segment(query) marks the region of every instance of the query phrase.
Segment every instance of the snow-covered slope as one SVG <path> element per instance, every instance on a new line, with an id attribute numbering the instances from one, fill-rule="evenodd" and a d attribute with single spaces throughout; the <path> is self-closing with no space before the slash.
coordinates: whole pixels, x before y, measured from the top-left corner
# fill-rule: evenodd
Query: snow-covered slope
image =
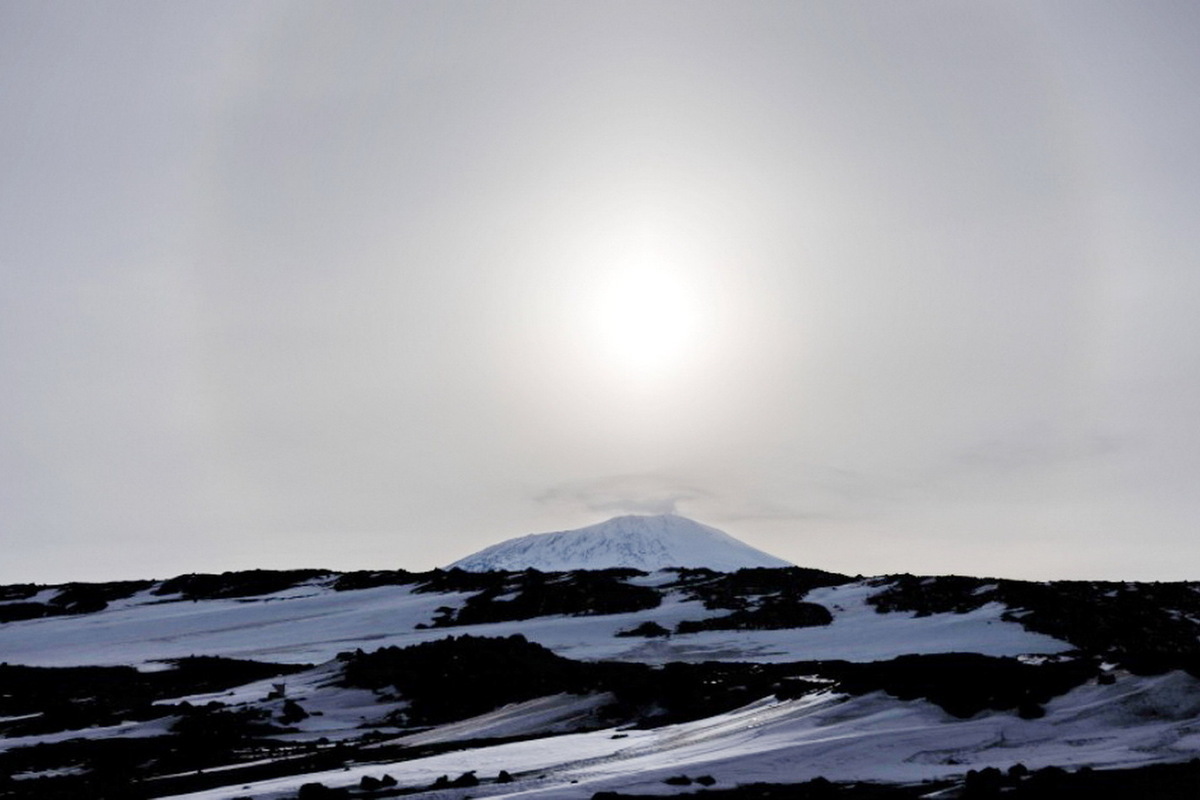
<path id="1" fill-rule="evenodd" d="M 620 516 L 598 524 L 574 530 L 529 535 L 501 542 L 455 562 L 448 567 L 472 571 L 537 569 L 545 572 L 628 567 L 649 571 L 672 567 L 704 567 L 722 572 L 752 567 L 788 567 L 790 563 L 749 546 L 721 531 L 678 515 L 669 514 L 650 516 Z"/>
<path id="2" fill-rule="evenodd" d="M 1052 765 L 1110 768 L 1185 761 L 1200 754 L 1200 736 L 1195 731 L 1194 716 L 1200 683 L 1181 671 L 1159 676 L 1143 677 L 1124 675 L 1111 686 L 1091 682 L 1051 701 L 1043 718 L 1027 720 L 1010 713 L 985 712 L 963 721 L 922 700 L 902 701 L 880 692 L 854 697 L 824 691 L 794 700 L 765 699 L 734 711 L 693 722 L 645 730 L 599 730 L 463 750 L 391 763 L 356 765 L 242 785 L 241 794 L 261 800 L 290 800 L 304 783 L 319 782 L 334 788 L 354 788 L 364 775 L 392 774 L 404 787 L 427 786 L 440 775 L 476 771 L 485 783 L 469 790 L 472 797 L 586 800 L 599 791 L 663 794 L 668 776 L 711 774 L 722 788 L 757 782 L 797 782 L 821 776 L 834 781 L 878 781 L 908 783 L 963 774 L 966 770 L 990 767 L 1007 770 L 1019 763 L 1034 769 Z M 589 701 L 560 696 L 503 710 L 454 725 L 456 736 L 497 735 L 506 716 L 519 732 L 528 707 Z M 229 787 L 179 796 L 175 800 L 226 800 Z M 503 768 L 516 775 L 516 782 L 501 785 L 490 779 Z M 464 795 L 420 791 L 414 796 L 431 800 Z M 439 728 L 425 735 L 436 742 Z"/>
<path id="3" fill-rule="evenodd" d="M 319 783 L 363 797 L 386 775 L 406 796 L 445 800 L 467 796 L 586 800 L 602 790 L 662 794 L 675 782 L 712 778 L 720 788 L 761 781 L 791 783 L 813 779 L 894 783 L 967 780 L 967 770 L 1087 766 L 1097 768 L 1183 767 L 1200 755 L 1199 585 L 1032 583 L 948 576 L 856 578 L 808 569 L 630 574 L 566 571 L 574 557 L 593 565 L 599 558 L 568 543 L 529 549 L 559 556 L 541 572 L 362 572 L 232 573 L 110 585 L 0 588 L 0 685 L 0 772 L 18 777 L 1 794 L 14 800 L 101 796 L 79 754 L 136 753 L 138 765 L 128 780 L 153 785 L 153 797 L 294 799 L 305 784 Z M 677 517 L 624 518 L 582 531 L 584 544 L 622 549 L 622 530 L 651 534 L 664 552 L 683 539 L 705 564 L 729 570 L 748 563 L 717 560 L 749 549 L 721 534 Z M 250 743 L 214 760 L 207 748 L 210 728 Z M 97 672 L 37 667 L 133 665 L 143 674 L 107 670 L 104 700 L 97 700 Z M 172 664 L 188 656 L 229 656 L 258 662 Z M 101 597 L 98 610 L 63 612 L 62 607 Z"/>
<path id="4" fill-rule="evenodd" d="M 427 626 L 439 606 L 460 607 L 470 594 L 416 591 L 412 586 L 386 586 L 340 593 L 326 586 L 312 585 L 255 598 L 167 602 L 148 591 L 94 614 L 45 618 L 0 624 L 0 654 L 10 662 L 36 666 L 139 665 L 200 654 L 286 663 L 320 663 L 357 647 L 406 646 L 463 634 L 498 637 L 520 634 L 564 656 L 584 660 L 617 660 L 646 663 L 721 661 L 783 662 L 806 659 L 881 660 L 908 653 L 973 652 L 996 656 L 1060 653 L 1070 649 L 1069 643 L 1023 629 L 1019 623 L 1002 619 L 1005 607 L 992 603 L 968 613 L 915 616 L 908 612 L 878 613 L 865 599 L 881 589 L 865 581 L 813 590 L 807 598 L 828 608 L 834 618 L 830 625 L 778 630 L 714 630 L 663 637 L 619 637 L 616 633 L 650 621 L 672 630 L 682 620 L 703 619 L 725 613 L 670 589 L 660 607 L 644 611 L 596 616 L 554 615 L 523 620 L 443 628 Z M 676 576 L 671 572 L 637 579 L 642 585 L 660 584 Z"/>

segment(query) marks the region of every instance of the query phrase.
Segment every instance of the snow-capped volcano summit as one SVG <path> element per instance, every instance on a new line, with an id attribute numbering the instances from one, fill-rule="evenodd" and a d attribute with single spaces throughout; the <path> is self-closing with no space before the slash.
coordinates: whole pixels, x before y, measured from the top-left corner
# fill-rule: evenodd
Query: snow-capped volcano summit
<path id="1" fill-rule="evenodd" d="M 516 571 L 532 568 L 545 572 L 628 567 L 649 571 L 670 567 L 703 567 L 724 572 L 750 567 L 786 567 L 792 564 L 747 545 L 719 530 L 673 514 L 648 516 L 619 516 L 597 524 L 574 530 L 527 535 L 498 543 L 452 563 L 447 567 L 473 571 L 505 570 Z"/>

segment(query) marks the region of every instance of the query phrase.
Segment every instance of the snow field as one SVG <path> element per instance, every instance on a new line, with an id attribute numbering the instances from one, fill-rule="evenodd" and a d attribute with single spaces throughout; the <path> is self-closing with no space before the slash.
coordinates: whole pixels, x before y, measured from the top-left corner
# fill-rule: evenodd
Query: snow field
<path id="1" fill-rule="evenodd" d="M 506 769 L 518 779 L 514 784 L 485 783 L 467 790 L 443 790 L 412 795 L 419 798 L 486 797 L 586 799 L 598 791 L 665 792 L 664 779 L 673 775 L 713 775 L 721 787 L 753 782 L 798 782 L 821 776 L 836 781 L 865 780 L 903 782 L 953 776 L 988 766 L 1005 769 L 1019 762 L 1034 770 L 1047 765 L 1118 767 L 1165 761 L 1183 761 L 1200 755 L 1200 734 L 1187 705 L 1200 703 L 1200 682 L 1179 672 L 1141 678 L 1124 675 L 1113 685 L 1086 684 L 1050 702 L 1044 718 L 1026 721 L 1008 712 L 986 712 L 961 721 L 924 701 L 900 701 L 878 692 L 851 699 L 828 691 L 790 701 L 765 700 L 708 719 L 652 730 L 569 734 L 386 764 L 373 764 L 252 784 L 237 793 L 265 800 L 281 800 L 313 780 L 331 786 L 353 786 L 365 775 L 390 774 L 405 787 L 429 785 L 442 774 L 453 777 L 472 769 L 485 781 Z M 455 724 L 455 735 L 467 736 L 501 728 L 505 713 L 518 718 L 529 709 L 514 707 Z M 230 796 L 230 788 L 177 796 L 177 800 L 216 800 Z"/>
<path id="2" fill-rule="evenodd" d="M 680 592 L 668 593 L 660 607 L 644 612 L 584 617 L 557 616 L 502 623 L 418 630 L 416 625 L 431 622 L 439 606 L 459 607 L 471 593 L 415 593 L 410 586 L 389 586 L 342 592 L 315 584 L 257 598 L 166 602 L 146 592 L 120 605 L 92 614 L 13 622 L 0 626 L 0 651 L 7 662 L 35 666 L 59 666 L 131 664 L 150 669 L 155 662 L 192 655 L 212 655 L 289 663 L 322 663 L 347 650 L 410 645 L 454 635 L 499 636 L 520 634 L 566 657 L 585 660 L 623 660 L 657 664 L 670 661 L 747 660 L 770 662 L 828 659 L 874 662 L 909 653 L 978 652 L 986 655 L 1055 654 L 1072 649 L 1065 642 L 1024 630 L 1019 624 L 999 619 L 1004 607 L 994 603 L 966 614 L 939 614 L 919 618 L 908 612 L 880 614 L 864 600 L 879 589 L 860 582 L 812 590 L 806 599 L 828 607 L 835 618 L 831 626 L 767 631 L 708 631 L 665 638 L 615 637 L 616 633 L 650 620 L 671 629 L 682 620 L 718 616 L 728 612 L 706 610 L 699 601 L 684 601 Z M 674 573 L 656 573 L 641 581 L 663 580 Z"/>

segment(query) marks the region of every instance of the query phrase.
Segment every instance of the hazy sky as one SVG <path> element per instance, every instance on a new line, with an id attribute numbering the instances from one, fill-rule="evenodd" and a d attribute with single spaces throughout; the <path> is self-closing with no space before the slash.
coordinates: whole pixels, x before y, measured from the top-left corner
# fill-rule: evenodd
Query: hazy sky
<path id="1" fill-rule="evenodd" d="M 1043 578 L 1200 579 L 1200 5 L 1181 2 L 391 2 L 64 2 L 0 1 L 0 582 L 90 580 L 257 567 L 432 568 L 506 537 L 585 525 L 622 512 L 673 509 L 800 564 L 857 573 L 946 572 Z"/>

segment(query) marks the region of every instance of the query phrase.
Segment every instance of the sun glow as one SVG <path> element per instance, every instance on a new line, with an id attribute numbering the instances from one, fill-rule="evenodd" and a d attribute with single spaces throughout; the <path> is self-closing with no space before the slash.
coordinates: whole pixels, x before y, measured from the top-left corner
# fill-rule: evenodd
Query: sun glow
<path id="1" fill-rule="evenodd" d="M 617 367 L 637 373 L 650 374 L 669 370 L 688 360 L 698 347 L 700 320 L 699 302 L 693 289 L 678 276 L 664 270 L 636 269 L 612 275 L 596 294 L 595 317 L 597 339 L 604 356 Z"/>

